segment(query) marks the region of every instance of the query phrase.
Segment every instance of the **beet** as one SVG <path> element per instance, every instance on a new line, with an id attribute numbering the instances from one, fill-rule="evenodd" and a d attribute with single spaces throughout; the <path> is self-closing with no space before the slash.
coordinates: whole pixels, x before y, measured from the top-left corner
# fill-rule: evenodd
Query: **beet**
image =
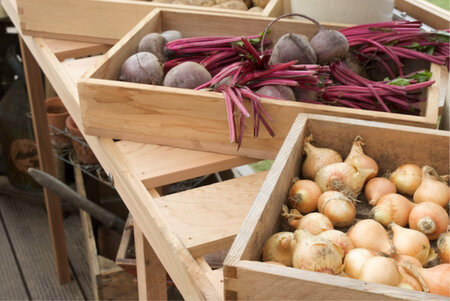
<path id="1" fill-rule="evenodd" d="M 183 88 L 192 89 L 197 87 L 211 80 L 211 76 L 209 72 L 203 66 L 199 64 L 194 62 L 188 61 L 189 62 L 184 62 L 172 68 L 166 75 L 164 79 L 163 85 L 165 86 Z"/>
<path id="2" fill-rule="evenodd" d="M 289 86 L 283 85 L 267 85 L 260 88 L 254 93 L 258 94 L 263 95 L 269 98 L 273 98 L 287 100 L 295 101 L 296 99 L 293 91 Z"/>
<path id="3" fill-rule="evenodd" d="M 319 91 L 301 88 L 294 88 L 294 92 L 296 100 L 318 100 L 319 98 Z"/>
<path id="4" fill-rule="evenodd" d="M 305 36 L 293 33 L 287 33 L 280 38 L 275 45 L 270 59 L 269 64 L 273 65 L 290 62 L 296 59 L 298 64 L 315 64 L 317 60 L 316 55 L 313 49 L 310 45 L 307 38 Z"/>
<path id="5" fill-rule="evenodd" d="M 179 31 L 175 30 L 169 30 L 164 32 L 160 34 L 166 39 L 167 42 L 170 42 L 174 40 L 181 39 L 182 37 L 181 33 Z"/>
<path id="6" fill-rule="evenodd" d="M 349 45 L 347 40 L 345 36 L 341 33 L 337 31 L 333 30 L 328 30 L 320 28 L 318 33 L 311 39 L 310 44 L 314 50 L 317 56 L 318 63 L 323 65 L 342 58 L 346 55 L 349 49 Z"/>
<path id="7" fill-rule="evenodd" d="M 129 57 L 123 64 L 121 68 L 121 73 L 119 77 L 119 80 L 130 82 L 149 84 L 159 85 L 162 83 L 164 75 L 162 66 L 159 61 L 155 55 L 149 52 L 139 52 Z"/>
<path id="8" fill-rule="evenodd" d="M 167 51 L 166 46 L 167 40 L 161 34 L 157 33 L 150 33 L 145 36 L 140 40 L 138 48 L 138 52 L 149 52 L 154 54 L 158 59 L 162 64 L 168 60 L 167 55 Z"/>

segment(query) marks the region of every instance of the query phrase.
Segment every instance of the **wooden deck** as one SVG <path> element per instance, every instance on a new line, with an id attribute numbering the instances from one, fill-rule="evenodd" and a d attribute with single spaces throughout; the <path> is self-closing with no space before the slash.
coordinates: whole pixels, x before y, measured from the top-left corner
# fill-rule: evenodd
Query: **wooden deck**
<path id="1" fill-rule="evenodd" d="M 81 228 L 79 212 L 69 213 L 64 219 L 64 225 L 71 271 L 72 282 L 60 286 L 55 270 L 46 212 L 43 206 L 32 204 L 30 198 L 19 194 L 5 194 L 5 190 L 0 187 L 0 300 L 90 300 L 94 298 L 89 277 L 89 270 L 85 255 L 83 235 Z M 35 204 L 40 201 L 35 199 Z"/>

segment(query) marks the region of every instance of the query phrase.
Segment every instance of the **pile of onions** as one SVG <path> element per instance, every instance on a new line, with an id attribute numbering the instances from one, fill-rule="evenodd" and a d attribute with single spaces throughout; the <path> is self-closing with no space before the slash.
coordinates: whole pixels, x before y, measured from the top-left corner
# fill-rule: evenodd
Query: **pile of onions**
<path id="1" fill-rule="evenodd" d="M 342 158 L 340 154 L 333 150 L 328 148 L 319 148 L 312 145 L 310 141 L 313 141 L 313 136 L 311 135 L 305 139 L 304 144 L 303 150 L 306 155 L 306 159 L 302 162 L 302 176 L 306 179 L 314 180 L 316 174 L 318 170 L 325 166 L 333 163 L 342 162 Z"/>

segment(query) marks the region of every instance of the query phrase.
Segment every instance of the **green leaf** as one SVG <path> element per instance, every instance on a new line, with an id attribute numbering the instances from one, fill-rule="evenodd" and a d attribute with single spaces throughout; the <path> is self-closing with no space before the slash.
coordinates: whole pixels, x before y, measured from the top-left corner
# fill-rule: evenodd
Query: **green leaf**
<path id="1" fill-rule="evenodd" d="M 419 83 L 427 81 L 431 79 L 432 74 L 433 73 L 427 70 L 423 70 L 423 71 L 418 72 L 414 74 L 411 78 L 419 82 Z"/>
<path id="2" fill-rule="evenodd" d="M 410 80 L 409 79 L 401 78 L 397 78 L 389 82 L 390 85 L 403 86 L 408 86 L 410 84 Z"/>
<path id="3" fill-rule="evenodd" d="M 403 46 L 406 48 L 415 50 L 419 51 L 424 52 L 431 55 L 434 53 L 435 47 L 436 46 L 430 45 L 420 45 L 419 43 L 415 42 L 413 42 L 412 45 L 408 46 Z"/>

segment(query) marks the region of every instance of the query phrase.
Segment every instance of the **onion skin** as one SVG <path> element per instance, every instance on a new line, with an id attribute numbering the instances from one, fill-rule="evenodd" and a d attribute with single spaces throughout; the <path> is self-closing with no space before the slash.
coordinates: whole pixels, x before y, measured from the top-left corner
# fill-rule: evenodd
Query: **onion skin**
<path id="1" fill-rule="evenodd" d="M 437 248 L 441 263 L 449 263 L 450 261 L 450 232 L 445 232 L 440 235 L 437 241 Z"/>
<path id="2" fill-rule="evenodd" d="M 324 215 L 320 213 L 314 212 L 313 212 L 306 215 L 302 218 L 300 220 L 297 227 L 297 230 L 305 230 L 314 235 L 317 235 L 327 230 L 331 230 L 333 229 L 333 225 L 329 219 L 329 218 Z"/>
<path id="3" fill-rule="evenodd" d="M 313 235 L 306 231 L 302 230 L 297 230 L 295 233 L 295 238 L 298 242 L 293 255 L 292 261 L 295 268 L 331 274 L 338 275 L 343 269 L 342 261 L 344 254 L 342 249 L 326 239 Z"/>
<path id="4" fill-rule="evenodd" d="M 359 279 L 363 281 L 378 283 L 393 286 L 398 286 L 400 283 L 402 278 L 400 273 L 394 260 L 390 258 L 379 256 L 375 256 L 370 258 L 369 258 L 363 266 L 361 272 Z"/>
<path id="5" fill-rule="evenodd" d="M 421 262 L 416 258 L 408 255 L 395 254 L 394 258 L 399 265 L 406 265 L 404 264 L 410 265 L 417 268 L 421 268 L 423 267 Z"/>
<path id="6" fill-rule="evenodd" d="M 347 233 L 355 248 L 365 248 L 376 252 L 380 252 L 387 255 L 391 255 L 394 253 L 393 246 L 392 246 L 387 233 L 383 226 L 379 223 L 371 219 L 363 219 L 365 220 L 358 221 Z"/>
<path id="7" fill-rule="evenodd" d="M 429 268 L 418 268 L 411 266 L 403 266 L 412 276 L 422 284 L 423 291 L 428 292 L 434 294 L 450 297 L 450 264 L 445 263 Z"/>
<path id="8" fill-rule="evenodd" d="M 352 249 L 354 249 L 353 243 L 351 241 L 346 235 L 344 232 L 337 230 L 332 229 L 334 230 L 327 230 L 319 234 L 318 236 L 327 239 L 332 242 L 341 247 L 341 248 L 344 252 L 344 256 L 348 254 Z"/>
<path id="9" fill-rule="evenodd" d="M 262 261 L 275 261 L 287 266 L 292 266 L 292 255 L 294 251 L 296 243 L 297 243 L 294 238 L 294 234 L 291 232 L 279 232 L 272 235 L 266 242 L 263 248 L 262 255 Z"/>
<path id="10" fill-rule="evenodd" d="M 304 144 L 303 150 L 306 155 L 306 159 L 302 162 L 302 176 L 306 179 L 314 180 L 316 174 L 318 170 L 325 166 L 333 163 L 342 162 L 342 156 L 334 150 L 326 148 L 319 148 L 314 146 L 310 143 L 313 139 L 312 135 L 305 139 Z"/>
<path id="11" fill-rule="evenodd" d="M 399 284 L 397 286 L 401 288 L 409 289 L 417 291 L 422 291 L 422 287 L 419 282 L 419 281 L 414 278 L 413 276 L 409 275 L 407 271 L 402 266 L 398 266 L 398 269 L 401 275 L 401 280 Z"/>
<path id="12" fill-rule="evenodd" d="M 355 279 L 359 279 L 362 269 L 366 261 L 370 258 L 376 256 L 376 253 L 370 250 L 363 248 L 357 248 L 350 250 L 347 254 L 344 259 L 344 272 L 350 277 Z"/>
<path id="13" fill-rule="evenodd" d="M 289 193 L 289 202 L 292 208 L 297 209 L 300 213 L 305 214 L 309 213 L 317 209 L 317 203 L 321 193 L 319 186 L 314 182 L 310 180 L 297 180 L 291 187 Z"/>
<path id="14" fill-rule="evenodd" d="M 358 169 L 369 169 L 374 170 L 366 177 L 366 182 L 373 178 L 377 175 L 379 170 L 378 165 L 374 159 L 365 154 L 362 147 L 364 144 L 361 137 L 358 135 L 355 139 L 353 143 L 351 151 L 347 157 L 344 162 L 348 163 Z"/>
<path id="15" fill-rule="evenodd" d="M 350 225 L 356 217 L 356 208 L 352 200 L 342 193 L 337 191 L 327 191 L 320 195 L 318 202 L 318 211 L 328 217 L 334 226 L 340 227 L 344 227 Z"/>
<path id="16" fill-rule="evenodd" d="M 383 177 L 375 177 L 368 181 L 364 189 L 365 195 L 370 205 L 375 206 L 381 197 L 390 193 L 396 193 L 397 191 L 396 187 L 394 183 L 388 179 Z"/>
<path id="17" fill-rule="evenodd" d="M 438 204 L 443 207 L 447 206 L 449 202 L 449 186 L 432 176 L 432 174 L 437 174 L 433 168 L 429 166 L 424 166 L 422 169 L 422 181 L 417 189 L 414 193 L 413 199 L 415 203 L 428 202 L 433 202 Z"/>
<path id="18" fill-rule="evenodd" d="M 449 216 L 446 210 L 438 204 L 431 202 L 424 202 L 416 205 L 411 211 L 409 215 L 409 227 L 412 229 L 417 230 L 423 233 L 427 236 L 429 240 L 433 240 L 438 238 L 440 234 L 445 232 L 449 223 Z"/>
<path id="19" fill-rule="evenodd" d="M 390 179 L 395 185 L 399 193 L 408 195 L 412 196 L 421 183 L 422 179 L 422 172 L 420 167 L 414 164 L 405 164 L 400 166 L 390 175 Z"/>
<path id="20" fill-rule="evenodd" d="M 402 227 L 393 223 L 390 226 L 393 232 L 393 236 L 392 241 L 396 251 L 398 254 L 407 255 L 414 257 L 420 261 L 423 266 L 428 260 L 430 254 L 431 248 L 430 243 L 426 235 L 419 231 Z"/>
<path id="21" fill-rule="evenodd" d="M 406 226 L 408 223 L 408 218 L 410 213 L 415 205 L 406 198 L 400 194 L 392 193 L 384 196 L 379 200 L 377 204 L 371 211 L 371 218 L 377 221 L 383 225 L 387 227 L 391 222 L 393 222 L 401 226 Z"/>

